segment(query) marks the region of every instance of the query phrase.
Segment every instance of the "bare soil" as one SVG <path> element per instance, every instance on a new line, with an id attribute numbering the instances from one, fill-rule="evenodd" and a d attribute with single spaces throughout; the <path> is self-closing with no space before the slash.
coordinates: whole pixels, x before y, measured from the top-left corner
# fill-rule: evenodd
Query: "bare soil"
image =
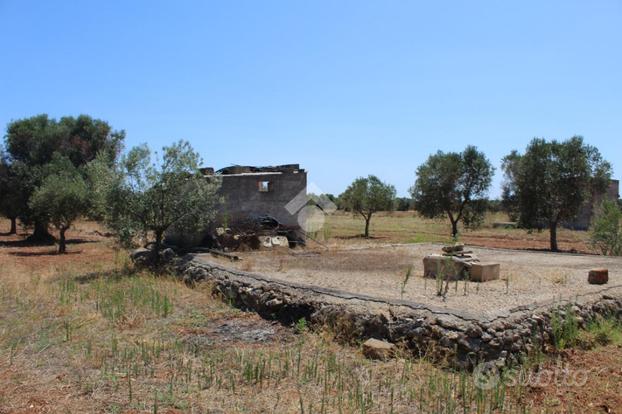
<path id="1" fill-rule="evenodd" d="M 279 280 L 329 288 L 381 298 L 401 299 L 451 310 L 463 310 L 490 318 L 519 306 L 558 300 L 573 299 L 578 295 L 595 293 L 617 286 L 622 293 L 622 258 L 587 255 L 556 254 L 542 252 L 466 247 L 484 262 L 501 263 L 501 280 L 478 283 L 461 281 L 449 283 L 446 297 L 437 295 L 437 283 L 435 279 L 424 278 L 422 258 L 426 255 L 441 252 L 439 244 L 418 244 L 363 248 L 321 250 L 263 251 L 238 253 L 242 260 L 230 263 L 227 259 L 216 259 L 210 256 L 209 260 L 216 260 L 225 266 L 233 266 L 240 270 L 257 272 Z M 589 269 L 598 267 L 609 268 L 609 283 L 603 286 L 587 284 L 587 276 Z M 412 268 L 410 279 L 404 280 L 409 268 Z"/>

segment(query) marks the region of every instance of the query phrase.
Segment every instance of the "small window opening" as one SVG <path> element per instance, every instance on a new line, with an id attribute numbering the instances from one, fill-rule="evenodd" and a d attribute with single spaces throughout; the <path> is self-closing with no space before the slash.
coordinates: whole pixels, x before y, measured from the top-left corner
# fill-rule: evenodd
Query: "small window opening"
<path id="1" fill-rule="evenodd" d="M 269 181 L 259 181 L 258 184 L 258 188 L 259 192 L 269 192 L 271 189 L 271 182 Z"/>

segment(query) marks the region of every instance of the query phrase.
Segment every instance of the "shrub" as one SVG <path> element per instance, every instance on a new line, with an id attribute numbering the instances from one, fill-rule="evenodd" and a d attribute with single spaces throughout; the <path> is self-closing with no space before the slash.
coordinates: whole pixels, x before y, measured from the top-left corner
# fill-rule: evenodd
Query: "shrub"
<path id="1" fill-rule="evenodd" d="M 590 242 L 593 248 L 605 255 L 610 256 L 618 256 L 622 255 L 622 211 L 615 202 L 606 200 L 602 204 L 593 224 L 591 232 Z"/>

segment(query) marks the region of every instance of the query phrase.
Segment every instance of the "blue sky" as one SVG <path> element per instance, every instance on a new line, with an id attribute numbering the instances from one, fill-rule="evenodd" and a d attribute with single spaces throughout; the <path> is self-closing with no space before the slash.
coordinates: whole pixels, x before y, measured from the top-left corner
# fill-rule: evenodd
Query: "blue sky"
<path id="1" fill-rule="evenodd" d="M 209 165 L 299 163 L 310 171 L 310 180 L 326 192 L 339 193 L 356 177 L 373 173 L 396 186 L 402 196 L 414 182 L 416 167 L 436 150 L 459 151 L 470 143 L 485 151 L 498 170 L 491 195 L 499 195 L 500 159 L 512 149 L 524 149 L 532 137 L 566 138 L 579 133 L 613 163 L 616 178 L 622 169 L 622 1 L 419 2 L 415 1 L 109 1 L 104 2 L 0 0 L 0 124 L 3 129 L 10 120 L 45 112 L 55 117 L 88 113 L 127 131 L 127 147 L 146 142 L 156 149 L 180 138 L 189 140 Z"/>

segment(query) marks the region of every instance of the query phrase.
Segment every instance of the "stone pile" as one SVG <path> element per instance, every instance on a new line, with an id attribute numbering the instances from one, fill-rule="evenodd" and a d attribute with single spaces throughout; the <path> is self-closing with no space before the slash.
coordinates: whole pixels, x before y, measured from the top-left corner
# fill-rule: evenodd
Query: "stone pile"
<path id="1" fill-rule="evenodd" d="M 424 268 L 424 277 L 435 278 L 441 277 L 444 280 L 457 280 L 466 279 L 478 282 L 482 282 L 499 279 L 500 271 L 500 265 L 496 263 L 482 263 L 477 256 L 474 255 L 472 251 L 466 251 L 463 244 L 442 246 L 442 254 L 434 254 L 426 256 L 423 260 Z"/>

